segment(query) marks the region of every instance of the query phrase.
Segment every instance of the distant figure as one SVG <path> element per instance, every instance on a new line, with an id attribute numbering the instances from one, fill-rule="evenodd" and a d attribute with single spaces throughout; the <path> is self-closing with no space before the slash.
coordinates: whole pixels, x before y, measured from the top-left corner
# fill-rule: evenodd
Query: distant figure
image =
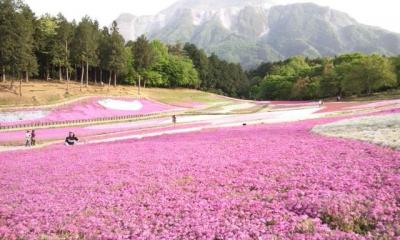
<path id="1" fill-rule="evenodd" d="M 172 121 L 175 126 L 177 122 L 177 118 L 176 115 L 173 115 L 172 117 Z"/>
<path id="2" fill-rule="evenodd" d="M 319 104 L 320 109 L 322 107 L 324 103 L 323 100 L 321 100 L 320 99 Z"/>
<path id="3" fill-rule="evenodd" d="M 341 100 L 341 96 L 339 94 L 337 97 L 337 102 L 340 102 Z"/>
<path id="4" fill-rule="evenodd" d="M 31 145 L 31 134 L 29 130 L 27 132 L 26 130 L 25 137 L 25 147 L 30 147 Z"/>
<path id="5" fill-rule="evenodd" d="M 35 130 L 32 130 L 31 133 L 31 146 L 35 146 L 36 144 L 36 134 Z"/>
<path id="6" fill-rule="evenodd" d="M 79 141 L 77 137 L 76 137 L 74 133 L 70 132 L 68 136 L 65 140 L 65 145 L 70 146 L 76 145 L 74 144 Z"/>

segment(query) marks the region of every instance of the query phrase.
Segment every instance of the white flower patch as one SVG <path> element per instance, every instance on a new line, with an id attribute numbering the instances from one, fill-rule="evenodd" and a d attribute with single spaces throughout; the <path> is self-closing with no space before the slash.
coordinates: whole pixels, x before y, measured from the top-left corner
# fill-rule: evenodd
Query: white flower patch
<path id="1" fill-rule="evenodd" d="M 361 140 L 366 141 L 380 145 L 400 149 L 400 114 L 391 114 L 387 115 L 383 115 L 364 117 L 357 118 L 344 120 L 328 124 L 323 125 L 315 126 L 312 131 L 323 135 L 346 138 Z"/>
<path id="2" fill-rule="evenodd" d="M 137 100 L 133 101 L 127 101 L 111 99 L 102 99 L 104 100 L 99 100 L 98 103 L 102 106 L 108 109 L 114 110 L 129 111 L 137 111 L 142 109 L 143 107 L 142 103 L 141 102 Z"/>
<path id="3" fill-rule="evenodd" d="M 37 110 L 39 111 L 25 111 L 5 112 L 0 112 L 0 122 L 4 122 L 8 123 L 22 121 L 27 121 L 40 119 L 45 117 L 48 113 L 48 111 L 41 111 Z"/>

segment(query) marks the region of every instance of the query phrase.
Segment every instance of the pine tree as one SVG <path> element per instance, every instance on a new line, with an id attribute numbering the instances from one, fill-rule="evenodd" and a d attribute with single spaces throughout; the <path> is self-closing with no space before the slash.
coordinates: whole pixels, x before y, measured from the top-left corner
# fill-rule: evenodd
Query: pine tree
<path id="1" fill-rule="evenodd" d="M 110 77 L 111 76 L 110 69 L 110 36 L 109 31 L 107 27 L 104 27 L 102 31 L 101 31 L 98 39 L 99 43 L 98 54 L 99 58 L 100 76 L 100 81 L 103 82 L 103 71 L 109 72 Z M 111 83 L 111 81 L 109 81 L 109 86 Z"/>
<path id="2" fill-rule="evenodd" d="M 145 70 L 150 68 L 154 62 L 154 54 L 148 39 L 143 35 L 138 38 L 133 47 L 134 64 L 135 70 L 139 73 L 143 74 Z M 144 79 L 144 87 L 146 79 Z M 140 82 L 139 84 L 138 83 L 140 89 Z"/>
<path id="3" fill-rule="evenodd" d="M 74 32 L 74 28 L 73 24 L 69 23 L 63 15 L 59 14 L 56 19 L 57 25 L 56 34 L 54 43 L 52 51 L 53 60 L 52 61 L 53 64 L 58 67 L 59 73 L 59 80 L 62 81 L 63 77 L 62 70 L 65 69 L 66 78 L 67 82 L 67 93 L 69 90 L 69 82 L 70 78 L 69 74 L 70 66 L 70 47 Z"/>
<path id="4" fill-rule="evenodd" d="M 97 54 L 98 42 L 96 38 L 97 24 L 92 21 L 89 17 L 84 17 L 76 28 L 74 40 L 75 55 L 76 59 L 81 65 L 81 89 L 82 89 L 84 78 L 85 72 L 86 70 L 86 86 L 88 86 L 89 72 L 89 65 L 95 62 L 97 58 Z"/>
<path id="5" fill-rule="evenodd" d="M 123 71 L 125 67 L 127 62 L 124 41 L 123 37 L 119 34 L 116 22 L 114 20 L 112 27 L 111 31 L 112 31 L 110 38 L 110 42 L 109 46 L 110 48 L 109 53 L 110 51 L 109 62 L 110 69 L 113 73 L 114 85 L 115 87 L 117 83 L 117 75 Z"/>
<path id="6" fill-rule="evenodd" d="M 54 46 L 56 39 L 55 39 L 57 32 L 57 20 L 53 17 L 49 15 L 44 15 L 37 21 L 37 25 L 35 33 L 36 47 L 36 54 L 40 68 L 41 76 L 46 80 L 50 79 L 51 75 L 51 71 L 54 57 Z"/>
<path id="7" fill-rule="evenodd" d="M 24 74 L 25 80 L 27 83 L 29 80 L 29 76 L 36 73 L 38 68 L 36 57 L 34 54 L 34 34 L 33 30 L 34 18 L 34 14 L 27 5 L 21 5 L 19 13 L 17 14 L 16 23 L 14 26 L 15 31 L 18 37 L 17 46 L 15 53 L 17 60 L 17 70 L 20 76 L 20 96 L 22 96 L 22 80 Z"/>
<path id="8" fill-rule="evenodd" d="M 2 81 L 5 82 L 6 78 L 6 73 L 8 69 L 10 69 L 13 58 L 13 53 L 15 48 L 14 27 L 16 13 L 15 8 L 16 8 L 14 0 L 0 0 L 0 65 L 1 69 Z"/>

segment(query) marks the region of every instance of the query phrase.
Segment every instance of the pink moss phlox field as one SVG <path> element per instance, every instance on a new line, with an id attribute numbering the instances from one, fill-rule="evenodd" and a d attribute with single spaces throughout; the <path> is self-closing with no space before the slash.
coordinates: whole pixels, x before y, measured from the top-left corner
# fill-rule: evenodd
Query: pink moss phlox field
<path id="1" fill-rule="evenodd" d="M 324 119 L 303 122 L 224 129 L 103 144 L 78 146 L 74 147 L 55 146 L 40 150 L 0 153 L 0 238 L 11 239 L 174 239 L 372 239 L 395 239 L 399 237 L 400 185 L 400 153 L 392 150 L 361 142 L 324 137 L 308 132 L 314 125 L 326 122 Z"/>
<path id="2" fill-rule="evenodd" d="M 155 121 L 157 120 L 149 122 L 148 124 L 133 123 L 123 124 L 115 124 L 117 127 L 103 128 L 100 125 L 99 128 L 81 127 L 62 128 L 52 129 L 36 129 L 36 141 L 41 142 L 52 141 L 65 139 L 69 132 L 75 133 L 77 137 L 83 140 L 87 140 L 95 138 L 97 139 L 101 139 L 112 136 L 113 137 L 120 137 L 132 135 L 154 133 L 174 130 L 205 126 L 207 124 L 201 123 L 194 123 L 175 126 L 165 125 L 154 126 Z M 0 132 L 0 144 L 24 144 L 26 131 L 22 131 L 4 132 Z"/>
<path id="3" fill-rule="evenodd" d="M 63 121 L 82 120 L 86 120 L 100 118 L 114 117 L 132 115 L 137 115 L 154 113 L 168 111 L 176 110 L 179 108 L 161 103 L 160 103 L 145 99 L 137 100 L 143 105 L 142 109 L 135 111 L 128 111 L 108 109 L 99 104 L 98 101 L 103 98 L 91 98 L 86 100 L 73 103 L 67 105 L 62 107 L 58 107 L 50 111 L 46 117 L 35 120 L 27 121 L 19 121 L 6 123 L 2 123 L 2 125 L 29 124 L 33 123 L 48 122 L 58 122 Z M 113 99 L 120 100 L 133 101 L 133 99 L 125 98 L 110 98 Z"/>

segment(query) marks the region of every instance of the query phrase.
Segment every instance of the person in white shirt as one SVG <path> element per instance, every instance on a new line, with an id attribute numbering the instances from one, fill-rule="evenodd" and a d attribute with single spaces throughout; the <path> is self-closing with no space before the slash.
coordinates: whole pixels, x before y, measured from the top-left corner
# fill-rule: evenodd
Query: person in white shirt
<path id="1" fill-rule="evenodd" d="M 31 132 L 28 130 L 27 132 L 26 130 L 25 137 L 25 145 L 26 147 L 30 147 L 32 143 L 31 140 L 32 140 L 31 136 Z"/>

